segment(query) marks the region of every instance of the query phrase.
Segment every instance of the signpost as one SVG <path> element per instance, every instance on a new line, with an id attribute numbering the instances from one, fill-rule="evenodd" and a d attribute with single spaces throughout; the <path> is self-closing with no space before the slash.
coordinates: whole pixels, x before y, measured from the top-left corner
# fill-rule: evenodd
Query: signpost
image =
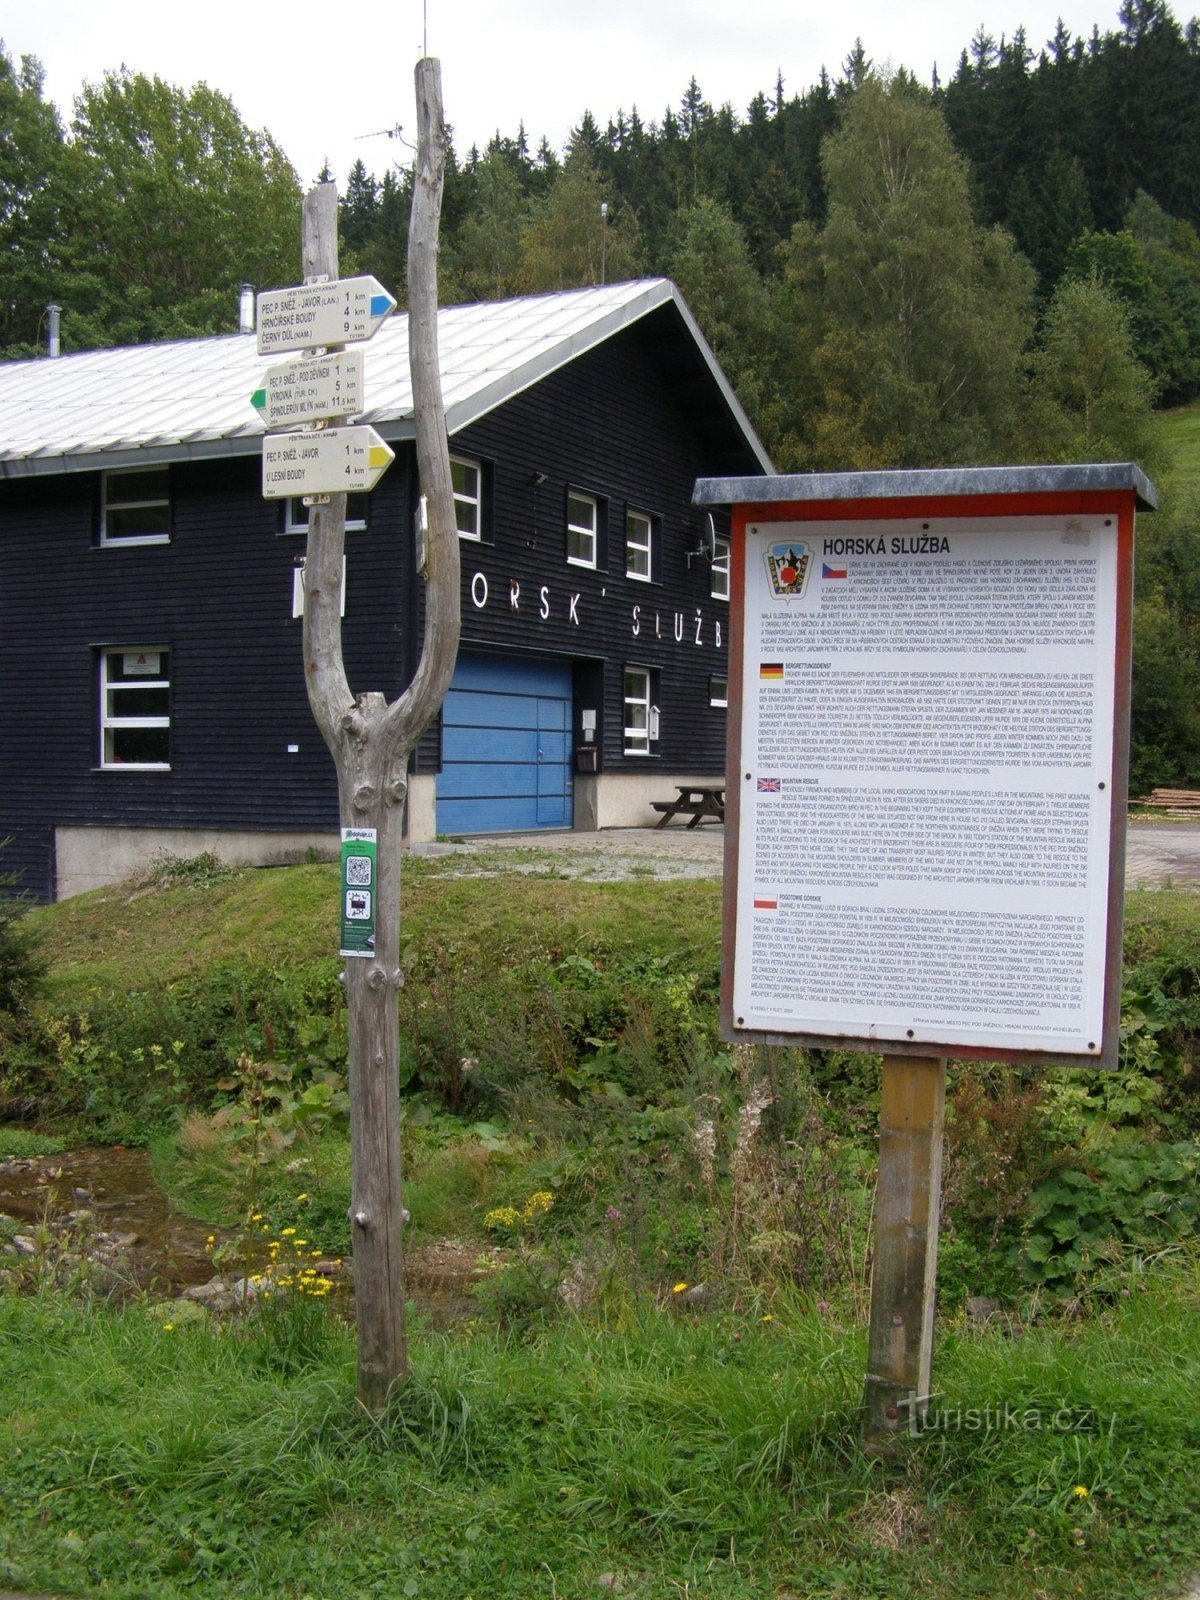
<path id="1" fill-rule="evenodd" d="M 251 402 L 269 430 L 293 427 L 303 423 L 356 415 L 364 410 L 364 358 L 361 350 L 345 350 L 307 359 L 295 360 L 273 366 L 265 373 L 262 386 L 251 395 Z"/>
<path id="2" fill-rule="evenodd" d="M 394 458 L 394 453 L 373 428 L 363 425 L 321 431 L 284 433 L 266 436 L 263 448 L 263 496 L 276 498 L 345 492 L 364 492 L 372 489 Z"/>
<path id="3" fill-rule="evenodd" d="M 258 296 L 258 323 L 257 346 L 259 355 L 272 355 L 369 340 L 396 307 L 396 301 L 372 275 L 345 279 L 338 279 L 264 292 Z"/>
<path id="4" fill-rule="evenodd" d="M 371 337 L 396 302 L 372 279 L 337 280 L 337 198 L 334 184 L 320 184 L 304 198 L 301 249 L 306 285 L 259 298 L 259 352 L 308 350 L 310 358 L 272 370 L 258 397 L 269 428 L 300 419 L 285 408 L 300 405 L 313 420 L 307 430 L 267 436 L 264 442 L 264 493 L 269 497 L 304 494 L 312 506 L 306 543 L 302 657 L 310 707 L 336 768 L 342 838 L 341 936 L 347 1004 L 352 1197 L 351 1208 L 359 1401 L 373 1416 L 382 1413 L 407 1372 L 402 1189 L 399 1104 L 400 854 L 410 755 L 441 705 L 453 675 L 461 627 L 459 542 L 437 346 L 437 239 L 446 156 L 439 63 L 427 57 L 416 68 L 418 142 L 408 246 L 409 348 L 417 477 L 427 502 L 426 594 L 420 659 L 409 685 L 390 703 L 381 691 L 352 692 L 343 656 L 340 596 L 343 584 L 346 489 L 368 490 L 392 458 L 392 452 L 368 426 L 328 428 L 349 409 L 335 373 L 348 370 L 343 354 L 328 347 Z M 273 401 L 272 388 L 289 399 Z"/>
<path id="5" fill-rule="evenodd" d="M 1133 465 L 856 474 L 700 482 L 696 503 L 734 508 L 722 1033 L 726 1039 L 884 1052 L 880 1155 L 864 1441 L 882 1449 L 922 1417 L 929 1395 L 946 1057 L 1115 1066 L 1118 1051 L 1134 507 L 1155 505 L 1153 487 Z"/>

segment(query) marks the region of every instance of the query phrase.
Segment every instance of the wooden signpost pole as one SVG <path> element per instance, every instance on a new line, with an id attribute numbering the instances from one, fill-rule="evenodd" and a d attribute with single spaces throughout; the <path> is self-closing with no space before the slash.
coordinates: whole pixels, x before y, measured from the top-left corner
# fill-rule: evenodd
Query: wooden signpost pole
<path id="1" fill-rule="evenodd" d="M 908 1430 L 927 1407 L 931 1372 L 946 1073 L 945 1058 L 884 1055 L 879 1166 L 876 1206 L 863 1443 L 868 1452 L 885 1453 L 899 1434 Z"/>
<path id="2" fill-rule="evenodd" d="M 425 635 L 418 669 L 406 691 L 390 705 L 380 692 L 351 693 L 343 663 L 340 610 L 346 496 L 334 493 L 312 507 L 305 569 L 304 656 L 310 706 L 336 764 L 342 829 L 370 839 L 376 848 L 375 941 L 346 962 L 352 1185 L 351 1217 L 358 1344 L 358 1398 L 375 1415 L 405 1379 L 407 1363 L 398 1079 L 400 854 L 408 756 L 441 705 L 455 668 L 460 628 L 460 563 L 437 349 L 437 238 L 445 155 L 439 64 L 426 58 L 416 66 L 418 145 L 409 254 L 410 350 L 418 471 L 428 504 Z M 304 216 L 304 266 L 306 278 L 337 278 L 336 190 L 328 183 L 306 197 Z"/>

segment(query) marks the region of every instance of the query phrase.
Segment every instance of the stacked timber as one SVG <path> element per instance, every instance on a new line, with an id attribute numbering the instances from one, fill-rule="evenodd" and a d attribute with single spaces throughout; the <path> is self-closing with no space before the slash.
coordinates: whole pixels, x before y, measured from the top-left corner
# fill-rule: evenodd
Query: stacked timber
<path id="1" fill-rule="evenodd" d="M 1170 814 L 1187 815 L 1200 814 L 1200 791 L 1163 788 L 1155 788 L 1149 796 L 1133 802 L 1135 806 L 1164 811 Z"/>

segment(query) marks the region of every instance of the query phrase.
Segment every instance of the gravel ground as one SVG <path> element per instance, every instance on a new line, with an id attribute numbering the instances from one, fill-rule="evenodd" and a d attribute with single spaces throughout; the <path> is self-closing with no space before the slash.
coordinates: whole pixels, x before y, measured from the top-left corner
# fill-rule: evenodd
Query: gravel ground
<path id="1" fill-rule="evenodd" d="M 464 842 L 418 846 L 414 854 L 460 858 L 455 870 L 469 876 L 517 871 L 531 874 L 610 880 L 642 877 L 677 878 L 718 878 L 722 877 L 725 827 L 708 823 L 691 830 L 680 824 L 663 829 L 643 828 L 611 829 L 599 833 L 543 832 L 478 837 Z M 1200 884 L 1200 822 L 1138 821 L 1129 827 L 1127 850 L 1127 883 L 1139 886 Z"/>
<path id="2" fill-rule="evenodd" d="M 681 825 L 662 830 L 651 828 L 622 828 L 593 833 L 569 832 L 539 832 L 478 837 L 464 842 L 414 847 L 414 854 L 458 857 L 461 875 L 485 875 L 511 871 L 606 881 L 634 878 L 720 878 L 722 874 L 725 827 L 708 822 L 694 830 Z"/>

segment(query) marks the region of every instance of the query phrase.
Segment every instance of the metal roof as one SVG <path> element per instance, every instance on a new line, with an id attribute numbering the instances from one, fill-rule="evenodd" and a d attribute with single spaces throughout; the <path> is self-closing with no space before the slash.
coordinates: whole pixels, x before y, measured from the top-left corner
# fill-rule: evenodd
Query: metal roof
<path id="1" fill-rule="evenodd" d="M 257 354 L 255 337 L 242 334 L 104 350 L 0 364 L 0 476 L 11 477 L 256 452 L 264 430 L 249 401 L 269 362 Z M 673 306 L 713 379 L 731 423 L 767 472 L 772 464 L 676 287 L 663 278 L 502 301 L 447 307 L 438 312 L 439 349 L 448 433 L 452 434 L 583 353 L 661 308 Z M 366 402 L 362 419 L 391 440 L 413 436 L 407 313 L 394 314 L 366 347 Z"/>
<path id="2" fill-rule="evenodd" d="M 1080 464 L 945 468 L 700 479 L 694 488 L 693 503 L 699 505 L 767 504 L 784 502 L 843 501 L 1010 494 L 1062 493 L 1121 490 L 1134 492 L 1141 509 L 1157 509 L 1157 491 L 1145 472 L 1133 462 Z"/>

